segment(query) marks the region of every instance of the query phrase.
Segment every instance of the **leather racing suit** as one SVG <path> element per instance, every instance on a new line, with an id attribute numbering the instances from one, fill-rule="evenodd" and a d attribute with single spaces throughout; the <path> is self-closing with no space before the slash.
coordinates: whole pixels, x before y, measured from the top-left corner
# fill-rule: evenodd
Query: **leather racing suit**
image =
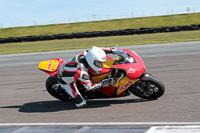
<path id="1" fill-rule="evenodd" d="M 90 67 L 87 62 L 85 58 L 86 54 L 87 54 L 87 50 L 83 52 L 76 55 L 72 57 L 60 66 L 57 77 L 58 77 L 58 81 L 61 86 L 67 93 L 72 99 L 73 103 L 74 101 L 76 105 L 78 108 L 84 107 L 86 105 L 86 101 L 85 100 L 80 93 L 77 87 L 77 80 L 82 84 L 87 91 L 89 91 L 99 89 L 108 84 L 110 83 L 108 82 L 115 82 L 114 79 L 110 78 L 105 79 L 97 83 L 93 83 L 90 79 L 88 72 L 88 70 Z M 106 54 L 110 53 L 114 54 L 112 48 L 102 48 L 102 49 Z"/>

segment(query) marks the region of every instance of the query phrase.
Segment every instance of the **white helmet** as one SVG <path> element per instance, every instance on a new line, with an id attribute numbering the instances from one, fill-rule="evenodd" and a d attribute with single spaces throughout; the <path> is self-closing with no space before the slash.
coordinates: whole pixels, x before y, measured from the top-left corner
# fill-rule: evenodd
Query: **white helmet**
<path id="1" fill-rule="evenodd" d="M 90 49 L 89 49 L 86 55 L 86 60 L 89 65 L 93 70 L 97 72 L 102 70 L 103 66 L 103 65 L 102 63 L 106 61 L 106 54 L 102 49 L 95 46 L 94 46 Z"/>

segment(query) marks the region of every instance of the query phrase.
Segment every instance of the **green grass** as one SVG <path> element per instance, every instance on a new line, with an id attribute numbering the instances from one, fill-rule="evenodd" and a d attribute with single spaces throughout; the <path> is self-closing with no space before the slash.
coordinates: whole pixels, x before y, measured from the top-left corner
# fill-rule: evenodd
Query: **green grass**
<path id="1" fill-rule="evenodd" d="M 182 25 L 200 24 L 200 13 L 194 13 L 190 14 L 183 14 L 179 15 L 161 16 L 151 17 L 135 18 L 123 19 L 107 20 L 103 21 L 85 22 L 78 23 L 62 24 L 50 25 L 38 26 L 22 27 L 10 28 L 0 29 L 0 38 L 14 37 L 19 36 L 42 35 L 46 35 L 64 33 L 86 32 L 89 31 L 101 31 L 112 30 L 127 29 L 134 28 L 139 29 L 137 28 L 152 27 L 175 26 Z"/>
<path id="2" fill-rule="evenodd" d="M 195 41 L 200 41 L 200 31 L 185 31 L 183 32 L 162 33 L 151 34 L 137 35 L 118 36 L 106 37 L 87 38 L 79 39 L 70 39 L 60 40 L 44 41 L 30 42 L 16 43 L 0 44 L 0 54 L 5 54 L 24 53 L 35 52 L 50 51 L 63 50 L 72 49 L 76 49 L 89 48 L 92 46 L 115 46 L 116 43 L 120 46 L 137 45 L 145 44 L 162 43 L 176 42 Z"/>
<path id="3" fill-rule="evenodd" d="M 161 33 L 154 34 L 134 35 L 121 36 L 101 37 L 92 38 L 72 39 L 56 40 L 46 41 L 28 42 L 16 43 L 0 44 L 0 54 L 5 54 L 26 53 L 33 52 L 50 51 L 61 50 L 74 49 L 89 48 L 92 46 L 115 46 L 116 43 L 121 46 L 130 45 L 138 45 L 145 44 L 162 43 L 175 42 L 196 41 L 200 41 L 200 31 L 183 31 L 185 32 Z M 64 33 L 73 33 L 78 32 L 97 31 L 115 30 L 124 29 L 130 29 L 135 28 L 135 29 L 147 27 L 157 27 L 174 26 L 183 25 L 200 24 L 200 13 L 194 13 L 192 14 L 187 14 L 164 16 L 149 17 L 139 18 L 135 18 L 110 20 L 90 22 L 86 22 L 66 24 L 48 25 L 40 26 L 20 27 L 12 28 L 0 29 L 0 38 L 14 37 L 19 36 L 42 35 L 46 35 Z"/>

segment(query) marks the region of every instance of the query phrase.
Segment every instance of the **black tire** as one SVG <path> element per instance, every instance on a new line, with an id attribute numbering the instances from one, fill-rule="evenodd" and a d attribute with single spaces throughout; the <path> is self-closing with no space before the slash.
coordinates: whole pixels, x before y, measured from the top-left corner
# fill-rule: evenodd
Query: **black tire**
<path id="1" fill-rule="evenodd" d="M 162 81 L 157 78 L 150 75 L 144 80 L 141 79 L 140 81 L 136 82 L 134 86 L 133 85 L 133 89 L 131 89 L 131 92 L 135 95 L 144 99 L 156 99 L 160 97 L 164 94 L 165 90 L 165 87 Z M 152 94 L 147 95 L 147 90 L 152 90 L 151 92 Z M 144 91 L 141 91 L 142 90 Z"/>
<path id="2" fill-rule="evenodd" d="M 55 91 L 54 87 L 59 87 L 59 84 L 56 77 L 49 76 L 47 80 L 46 81 L 46 88 L 50 95 L 57 99 L 61 100 L 62 101 L 66 101 L 64 102 L 68 101 L 72 101 L 71 100 L 66 92 L 62 91 L 64 90 L 60 88 L 58 92 L 56 91 Z"/>

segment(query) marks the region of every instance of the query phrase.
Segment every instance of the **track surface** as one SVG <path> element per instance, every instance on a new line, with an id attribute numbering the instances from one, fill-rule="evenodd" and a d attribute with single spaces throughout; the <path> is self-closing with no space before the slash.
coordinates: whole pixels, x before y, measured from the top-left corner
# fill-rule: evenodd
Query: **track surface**
<path id="1" fill-rule="evenodd" d="M 147 71 L 159 78 L 164 82 L 166 89 L 164 96 L 157 100 L 150 101 L 141 99 L 132 95 L 127 97 L 111 99 L 96 99 L 87 101 L 87 107 L 82 109 L 76 109 L 72 103 L 67 103 L 59 101 L 50 96 L 45 89 L 44 84 L 48 75 L 37 69 L 37 64 L 42 60 L 61 57 L 61 58 L 66 59 L 80 51 L 76 50 L 55 52 L 51 52 L 28 54 L 4 55 L 0 56 L 0 105 L 0 123 L 39 123 L 52 122 L 50 123 L 59 122 L 200 122 L 200 105 L 199 101 L 200 97 L 200 79 L 199 81 L 200 73 L 200 42 L 189 42 L 183 43 L 161 44 L 127 47 L 124 48 L 133 49 L 142 56 L 147 68 Z"/>

